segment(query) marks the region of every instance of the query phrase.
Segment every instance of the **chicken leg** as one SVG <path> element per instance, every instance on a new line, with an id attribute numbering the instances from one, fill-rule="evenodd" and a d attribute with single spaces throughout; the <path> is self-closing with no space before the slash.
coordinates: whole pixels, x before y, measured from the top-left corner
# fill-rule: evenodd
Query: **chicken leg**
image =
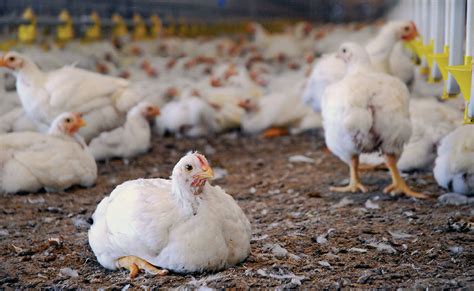
<path id="1" fill-rule="evenodd" d="M 397 167 L 397 158 L 393 155 L 386 154 L 385 157 L 387 166 L 391 172 L 392 180 L 392 184 L 387 187 L 382 191 L 385 193 L 389 193 L 396 194 L 403 193 L 408 196 L 421 199 L 425 199 L 429 197 L 422 193 L 416 192 L 410 189 L 401 176 L 399 171 Z"/>
<path id="2" fill-rule="evenodd" d="M 351 192 L 353 193 L 358 191 L 367 192 L 367 188 L 361 183 L 358 172 L 359 164 L 359 157 L 358 155 L 351 157 L 350 174 L 350 180 L 349 185 L 341 187 L 329 187 L 330 191 L 337 192 Z"/>
<path id="3" fill-rule="evenodd" d="M 168 270 L 164 269 L 159 269 L 142 259 L 135 256 L 125 256 L 127 257 L 122 257 L 118 259 L 117 266 L 121 268 L 125 268 L 129 270 L 130 272 L 130 278 L 135 278 L 138 274 L 140 270 L 144 270 L 146 272 L 150 274 L 163 276 L 164 275 L 168 274 Z"/>

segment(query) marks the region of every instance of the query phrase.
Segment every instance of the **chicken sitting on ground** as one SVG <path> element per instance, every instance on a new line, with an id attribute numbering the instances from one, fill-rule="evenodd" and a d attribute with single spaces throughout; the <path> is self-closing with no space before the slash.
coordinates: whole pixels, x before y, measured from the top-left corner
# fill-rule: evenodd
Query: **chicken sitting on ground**
<path id="1" fill-rule="evenodd" d="M 66 66 L 60 69 L 48 72 L 41 71 L 37 65 L 27 57 L 15 52 L 8 52 L 0 61 L 0 66 L 13 70 L 17 80 L 15 85 L 23 107 L 30 118 L 36 122 L 41 130 L 45 132 L 56 116 L 63 112 L 72 111 L 82 113 L 89 126 L 81 129 L 80 133 L 87 141 L 96 136 L 101 132 L 114 128 L 123 123 L 125 113 L 133 106 L 140 101 L 142 97 L 130 88 L 130 82 L 124 79 L 107 76 L 77 68 L 73 66 Z"/>
<path id="2" fill-rule="evenodd" d="M 160 179 L 140 179 L 126 182 L 115 188 L 111 195 L 101 201 L 93 215 L 93 224 L 89 232 L 89 243 L 100 264 L 109 269 L 126 268 L 130 270 L 130 276 L 135 277 L 141 269 L 152 274 L 164 275 L 169 270 L 181 273 L 216 271 L 243 261 L 250 253 L 251 226 L 246 216 L 231 196 L 218 186 L 213 186 L 207 181 L 213 177 L 213 171 L 205 157 L 198 153 L 188 153 L 175 166 L 170 180 Z"/>
<path id="3" fill-rule="evenodd" d="M 104 132 L 90 142 L 89 147 L 91 152 L 96 160 L 103 160 L 116 157 L 125 158 L 130 158 L 146 152 L 150 147 L 151 131 L 149 122 L 160 113 L 159 108 L 147 102 L 141 102 L 128 112 L 126 121 L 124 125 L 109 132 Z"/>
<path id="4" fill-rule="evenodd" d="M 474 125 L 463 125 L 444 137 L 438 149 L 438 156 L 435 162 L 434 176 L 438 184 L 444 188 L 457 193 L 474 195 Z"/>
<path id="5" fill-rule="evenodd" d="M 73 185 L 78 184 L 85 187 L 93 186 L 97 177 L 97 167 L 94 159 L 88 150 L 81 136 L 77 134 L 78 129 L 84 125 L 84 120 L 76 113 L 63 113 L 56 118 L 52 124 L 48 134 L 33 132 L 24 132 L 5 134 L 0 137 L 0 192 L 13 193 L 25 191 L 32 192 L 44 188 L 48 191 L 61 191 Z"/>
<path id="6" fill-rule="evenodd" d="M 192 96 L 169 102 L 162 109 L 162 114 L 157 118 L 155 123 L 157 132 L 162 135 L 167 132 L 175 134 L 179 137 L 185 136 L 190 137 L 199 137 L 211 134 L 219 131 L 219 126 L 216 111 L 208 102 L 198 97 Z"/>
<path id="7" fill-rule="evenodd" d="M 322 102 L 323 123 L 326 143 L 330 150 L 342 160 L 350 165 L 350 184 L 345 187 L 332 187 L 331 191 L 344 192 L 355 192 L 359 190 L 366 192 L 367 188 L 361 183 L 358 173 L 359 157 L 360 153 L 367 153 L 379 151 L 383 154 L 392 176 L 392 184 L 384 189 L 384 193 L 403 193 L 409 196 L 419 198 L 426 198 L 426 195 L 412 191 L 402 178 L 396 164 L 405 143 L 409 140 L 411 133 L 411 126 L 408 107 L 409 95 L 407 87 L 398 79 L 383 73 L 378 73 L 372 68 L 368 54 L 362 47 L 354 43 L 344 43 L 339 49 L 338 56 L 346 62 L 348 67 L 347 73 L 342 80 L 331 85 L 325 91 Z"/>

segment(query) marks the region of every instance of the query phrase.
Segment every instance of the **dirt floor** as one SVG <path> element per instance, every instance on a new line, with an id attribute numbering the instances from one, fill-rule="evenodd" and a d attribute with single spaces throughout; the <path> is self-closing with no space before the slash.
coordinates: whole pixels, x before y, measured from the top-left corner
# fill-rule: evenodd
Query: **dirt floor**
<path id="1" fill-rule="evenodd" d="M 418 190 L 434 195 L 432 200 L 422 201 L 382 194 L 381 189 L 391 182 L 388 173 L 384 171 L 362 173 L 363 181 L 370 186 L 371 193 L 359 194 L 336 194 L 329 191 L 328 186 L 347 182 L 348 167 L 325 150 L 320 131 L 297 136 L 268 139 L 257 137 L 243 137 L 233 132 L 216 138 L 191 140 L 168 138 L 155 138 L 153 150 L 148 154 L 130 161 L 115 160 L 99 165 L 100 176 L 95 187 L 90 189 L 75 188 L 63 193 L 46 193 L 0 196 L 0 287 L 67 287 L 144 288 L 156 286 L 167 287 L 296 287 L 300 285 L 304 287 L 411 287 L 424 288 L 432 286 L 474 288 L 474 230 L 470 228 L 474 219 L 474 206 L 443 206 L 435 198 L 444 191 L 437 187 L 430 173 L 416 173 L 408 175 L 408 183 Z M 128 271 L 108 271 L 99 265 L 89 247 L 87 237 L 90 218 L 98 202 L 120 182 L 141 177 L 168 177 L 176 161 L 190 149 L 196 149 L 206 154 L 214 168 L 226 169 L 228 175 L 213 182 L 224 187 L 237 200 L 253 225 L 252 253 L 246 261 L 236 267 L 212 274 L 179 275 L 173 274 L 163 277 L 154 277 L 142 274 L 137 279 L 128 279 Z M 288 161 L 290 156 L 303 155 L 315 159 L 313 163 Z"/>

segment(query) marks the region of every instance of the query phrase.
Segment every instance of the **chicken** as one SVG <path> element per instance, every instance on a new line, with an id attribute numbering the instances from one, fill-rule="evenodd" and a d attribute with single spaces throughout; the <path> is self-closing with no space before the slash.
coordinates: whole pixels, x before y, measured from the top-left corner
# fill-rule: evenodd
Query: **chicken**
<path id="1" fill-rule="evenodd" d="M 407 87 L 399 80 L 386 74 L 376 72 L 372 66 L 367 52 L 360 46 L 354 43 L 346 43 L 340 46 L 337 56 L 347 64 L 347 72 L 342 80 L 331 85 L 325 90 L 322 101 L 322 112 L 326 143 L 330 150 L 343 161 L 350 165 L 350 182 L 348 186 L 342 187 L 331 187 L 331 191 L 344 192 L 355 192 L 359 190 L 366 192 L 367 188 L 361 183 L 358 172 L 359 154 L 380 151 L 384 156 L 392 177 L 392 184 L 384 189 L 384 193 L 403 193 L 409 196 L 419 198 L 427 198 L 424 194 L 415 192 L 409 188 L 401 176 L 396 164 L 405 143 L 409 140 L 411 133 L 411 127 L 408 106 L 409 93 Z"/>
<path id="2" fill-rule="evenodd" d="M 405 54 L 402 41 L 407 41 L 411 40 L 418 35 L 416 27 L 412 22 L 404 21 L 395 21 L 389 23 L 384 26 L 377 36 L 370 40 L 366 47 L 368 53 L 374 68 L 379 71 L 394 75 L 406 83 L 410 83 L 414 78 L 414 67 L 410 60 L 409 56 Z M 314 111 L 321 111 L 320 104 L 322 95 L 327 86 L 339 80 L 344 76 L 346 69 L 344 62 L 333 54 L 329 54 L 322 57 L 314 66 L 311 74 L 309 78 L 304 92 L 302 96 L 303 101 L 312 107 Z"/>
<path id="3" fill-rule="evenodd" d="M 116 187 L 111 194 L 100 202 L 93 216 L 93 224 L 89 232 L 89 243 L 100 264 L 108 269 L 126 268 L 130 270 L 130 276 L 135 277 L 140 269 L 149 273 L 163 275 L 169 270 L 180 273 L 187 273 L 219 270 L 243 261 L 250 253 L 251 226 L 245 215 L 233 198 L 218 186 L 213 186 L 207 181 L 213 177 L 213 171 L 205 157 L 198 153 L 187 153 L 175 166 L 172 172 L 171 180 L 159 179 L 140 179 L 126 182 Z"/>
<path id="4" fill-rule="evenodd" d="M 457 128 L 442 139 L 441 143 L 438 149 L 438 155 L 436 159 L 433 173 L 436 180 L 439 185 L 444 188 L 457 193 L 473 195 L 474 193 L 474 125 L 467 124 Z"/>
<path id="5" fill-rule="evenodd" d="M 124 125 L 109 132 L 103 132 L 97 137 L 92 140 L 89 145 L 89 148 L 96 160 L 103 160 L 115 157 L 126 158 L 130 158 L 146 152 L 150 147 L 151 133 L 149 121 L 160 114 L 159 108 L 147 102 L 140 102 L 128 112 L 126 121 Z"/>
<path id="6" fill-rule="evenodd" d="M 241 127 L 244 132 L 254 134 L 274 126 L 274 128 L 264 132 L 264 136 L 271 136 L 278 135 L 276 128 L 284 129 L 282 133 L 286 131 L 286 128 L 290 128 L 292 132 L 296 133 L 313 128 L 320 127 L 321 123 L 320 117 L 309 108 L 303 104 L 299 97 L 303 83 L 303 81 L 292 85 L 295 87 L 288 86 L 289 90 L 279 90 L 256 99 L 257 98 L 250 98 L 242 101 L 238 104 L 247 111 L 241 119 Z"/>
<path id="7" fill-rule="evenodd" d="M 304 103 L 311 106 L 315 112 L 321 112 L 321 100 L 325 90 L 329 85 L 343 78 L 346 72 L 346 66 L 344 62 L 334 54 L 323 55 L 315 64 L 310 76 L 306 83 L 305 88 L 301 97 Z"/>
<path id="8" fill-rule="evenodd" d="M 390 74 L 400 79 L 407 84 L 412 82 L 414 77 L 414 66 L 410 60 L 410 56 L 405 52 L 401 42 L 404 41 L 410 41 L 417 37 L 418 33 L 415 24 L 410 21 L 391 21 L 382 27 L 382 28 L 375 38 L 374 38 L 367 44 L 366 49 L 370 57 L 373 66 L 376 70 Z"/>
<path id="9" fill-rule="evenodd" d="M 77 184 L 86 187 L 92 186 L 95 182 L 97 175 L 97 167 L 94 159 L 88 150 L 82 138 L 77 133 L 78 129 L 85 124 L 83 119 L 76 113 L 62 113 L 54 120 L 47 134 L 31 132 L 26 132 L 5 134 L 0 137 L 0 192 L 13 193 L 26 191 L 31 192 L 44 188 L 48 191 L 61 191 Z"/>
<path id="10" fill-rule="evenodd" d="M 0 117 L 17 108 L 21 107 L 20 99 L 16 93 L 6 91 L 4 85 L 4 78 L 0 78 Z"/>
<path id="11" fill-rule="evenodd" d="M 263 55 L 269 59 L 274 60 L 276 59 L 281 60 L 285 58 L 292 58 L 300 56 L 302 54 L 302 50 L 295 38 L 289 34 L 281 34 L 271 35 L 258 23 L 253 22 L 248 25 L 247 30 L 254 35 L 256 45 L 263 51 Z"/>
<path id="12" fill-rule="evenodd" d="M 37 131 L 38 129 L 36 125 L 27 115 L 24 111 L 22 107 L 17 107 L 5 114 L 0 117 L 0 134 L 5 133 L 15 132 L 22 131 Z"/>
<path id="13" fill-rule="evenodd" d="M 156 127 L 159 134 L 163 134 L 168 131 L 179 136 L 198 137 L 207 135 L 219 131 L 219 126 L 215 110 L 205 101 L 198 97 L 192 96 L 167 103 L 162 109 L 162 113 L 156 120 Z"/>
<path id="14" fill-rule="evenodd" d="M 13 70 L 17 78 L 16 87 L 24 109 L 31 119 L 35 121 L 43 131 L 47 129 L 56 116 L 65 111 L 74 111 L 82 114 L 90 126 L 82 128 L 80 133 L 85 139 L 89 140 L 103 131 L 117 127 L 122 123 L 126 112 L 142 98 L 129 88 L 130 84 L 127 80 L 102 75 L 76 68 L 72 66 L 66 66 L 60 69 L 48 72 L 43 72 L 27 57 L 15 52 L 8 52 L 0 61 L 0 66 Z"/>

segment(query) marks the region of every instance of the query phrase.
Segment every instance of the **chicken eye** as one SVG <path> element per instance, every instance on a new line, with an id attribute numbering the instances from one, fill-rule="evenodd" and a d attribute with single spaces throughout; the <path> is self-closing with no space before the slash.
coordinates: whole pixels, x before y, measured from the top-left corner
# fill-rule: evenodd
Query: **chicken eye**
<path id="1" fill-rule="evenodd" d="M 343 53 L 346 53 L 347 51 L 344 47 L 342 50 Z"/>
<path id="2" fill-rule="evenodd" d="M 191 171 L 193 170 L 193 166 L 188 164 L 188 165 L 185 166 L 186 171 L 190 172 Z"/>
<path id="3" fill-rule="evenodd" d="M 15 57 L 12 56 L 7 59 L 11 62 L 14 62 L 15 61 Z"/>
<path id="4" fill-rule="evenodd" d="M 409 31 L 409 27 L 407 26 L 405 26 L 404 29 L 407 33 Z"/>
<path id="5" fill-rule="evenodd" d="M 66 123 L 70 123 L 71 121 L 71 119 L 70 118 L 66 118 L 65 122 L 66 120 Z"/>

